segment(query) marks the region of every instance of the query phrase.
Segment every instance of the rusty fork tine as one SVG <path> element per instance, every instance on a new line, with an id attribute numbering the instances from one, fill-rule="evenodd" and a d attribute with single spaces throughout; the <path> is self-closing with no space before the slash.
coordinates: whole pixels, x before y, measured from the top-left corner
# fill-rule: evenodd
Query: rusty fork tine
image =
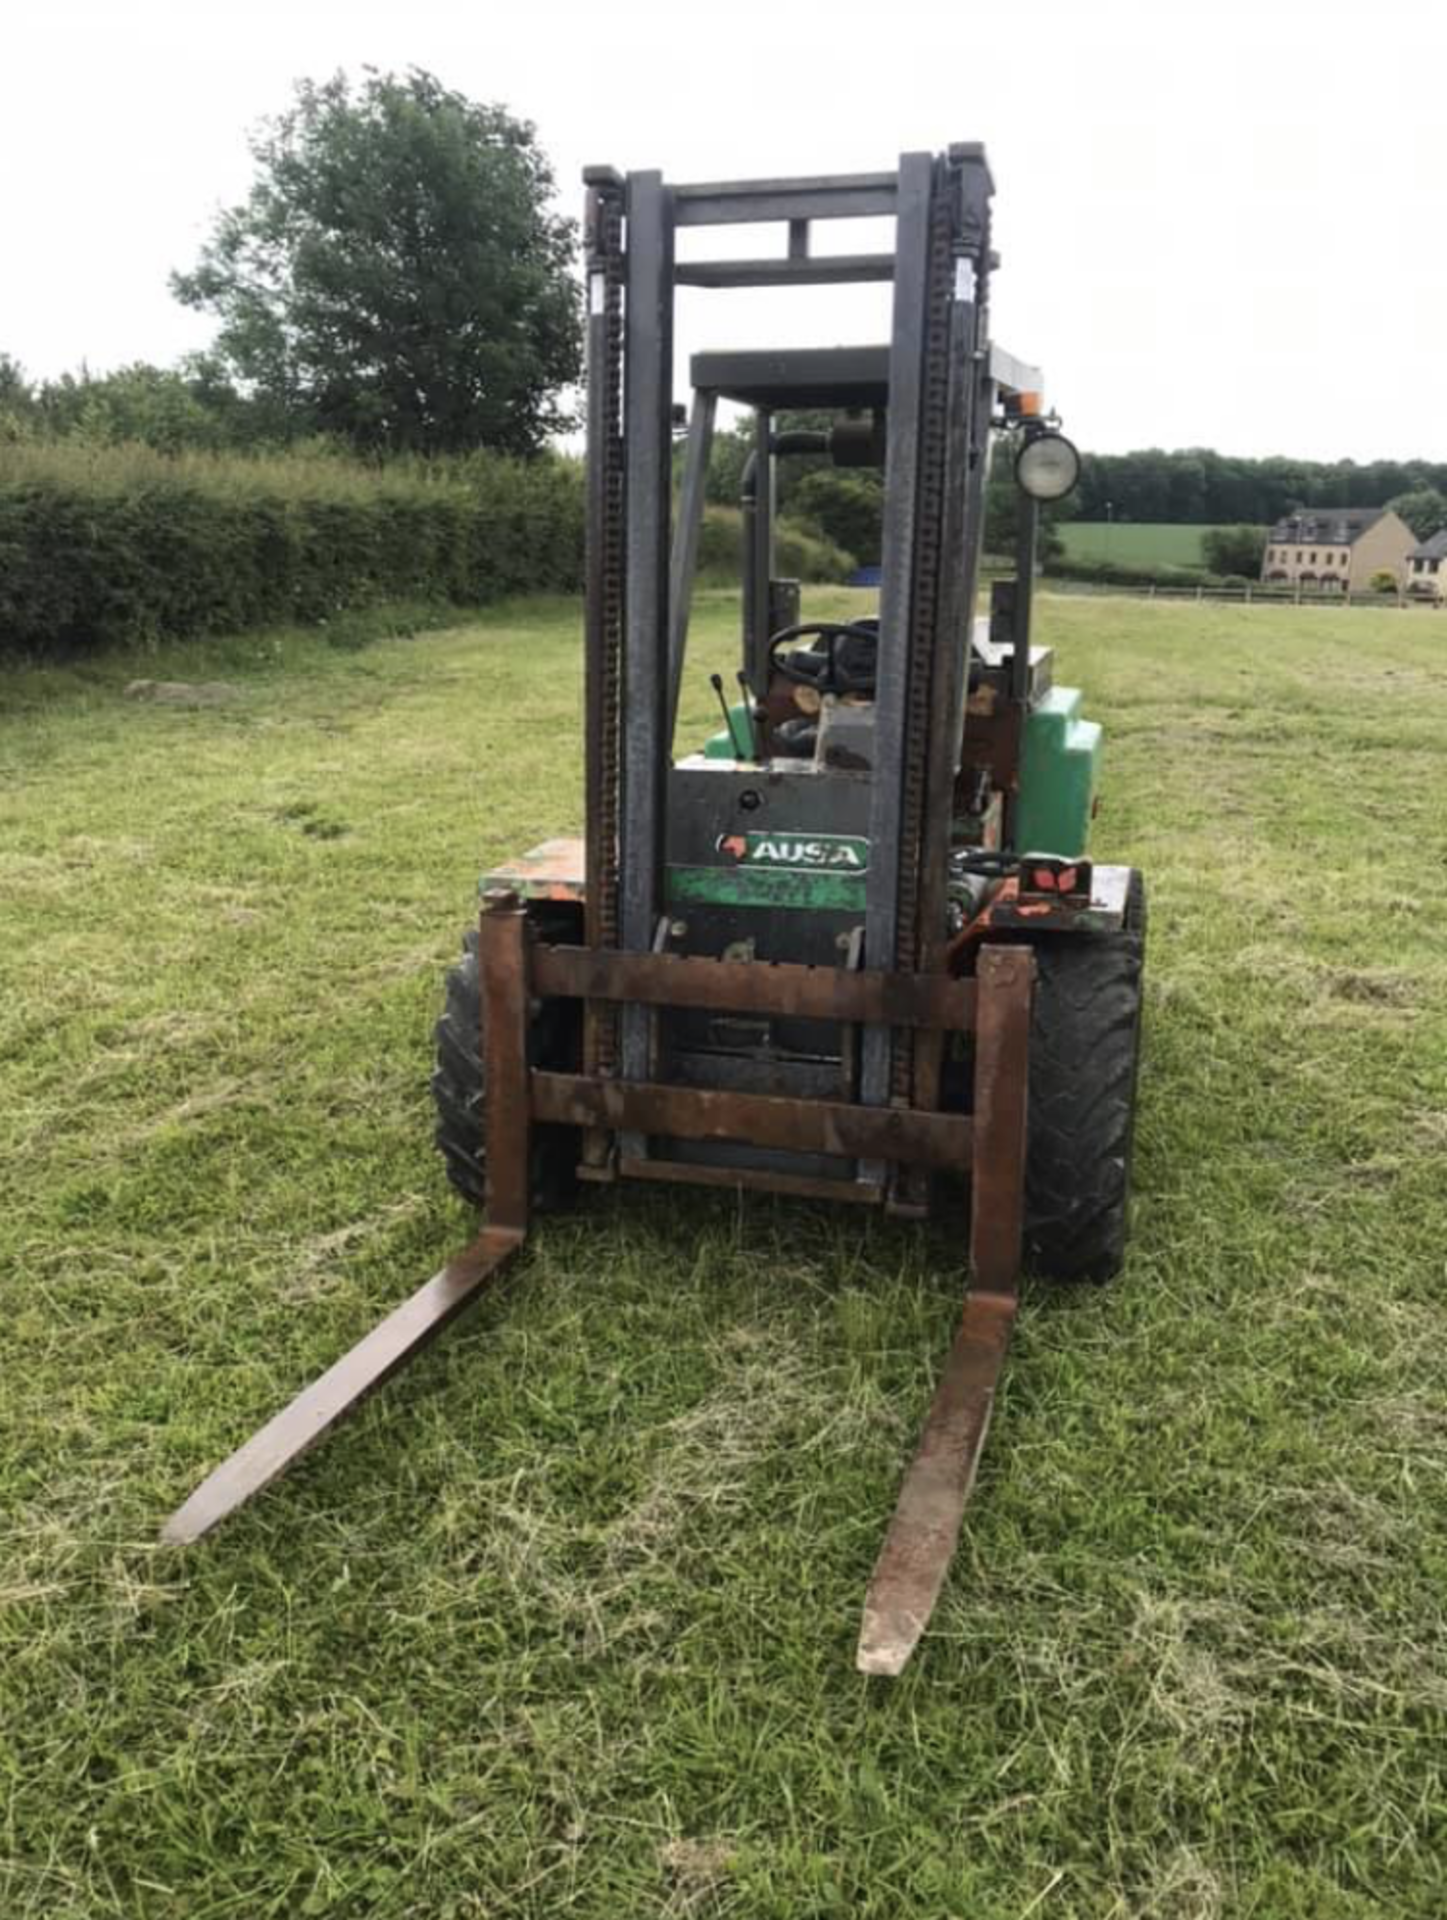
<path id="1" fill-rule="evenodd" d="M 993 1411 L 994 1398 L 1018 1308 L 1023 1228 L 1029 1025 L 1035 962 L 1027 948 L 992 945 L 979 956 L 975 1059 L 970 1264 L 975 1284 L 966 1296 L 963 1320 L 946 1364 L 867 1591 L 856 1664 L 863 1673 L 893 1676 L 901 1673 L 931 1617 L 955 1551 Z"/>
<path id="2" fill-rule="evenodd" d="M 529 946 L 524 909 L 516 894 L 498 891 L 480 921 L 479 960 L 486 1006 L 487 1112 L 490 1149 L 486 1170 L 488 1223 L 468 1245 L 218 1467 L 165 1523 L 161 1539 L 173 1545 L 197 1540 L 277 1477 L 388 1377 L 440 1333 L 524 1244 L 529 1218 L 531 1125 L 527 1060 Z"/>
<path id="3" fill-rule="evenodd" d="M 395 1370 L 439 1334 L 524 1243 L 521 1231 L 489 1227 L 365 1336 L 353 1348 L 216 1468 L 164 1525 L 161 1538 L 168 1544 L 188 1544 L 204 1535 L 284 1471 Z"/>
<path id="4" fill-rule="evenodd" d="M 990 1422 L 996 1386 L 1003 1364 L 1018 1303 L 1015 1294 L 972 1293 L 928 1416 L 867 1591 L 857 1654 L 857 1669 L 866 1674 L 896 1676 L 902 1671 L 931 1617 L 953 1557 Z"/>

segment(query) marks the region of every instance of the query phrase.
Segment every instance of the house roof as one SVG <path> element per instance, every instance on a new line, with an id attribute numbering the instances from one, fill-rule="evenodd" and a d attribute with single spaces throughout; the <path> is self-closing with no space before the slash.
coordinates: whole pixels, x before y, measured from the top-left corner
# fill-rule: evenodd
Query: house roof
<path id="1" fill-rule="evenodd" d="M 1447 528 L 1443 528 L 1413 548 L 1410 557 L 1425 559 L 1438 559 L 1447 557 Z"/>
<path id="2" fill-rule="evenodd" d="M 1380 507 L 1308 510 L 1277 522 L 1271 529 L 1268 538 L 1270 543 L 1292 545 L 1311 543 L 1329 546 L 1349 546 L 1385 515 L 1387 509 Z"/>

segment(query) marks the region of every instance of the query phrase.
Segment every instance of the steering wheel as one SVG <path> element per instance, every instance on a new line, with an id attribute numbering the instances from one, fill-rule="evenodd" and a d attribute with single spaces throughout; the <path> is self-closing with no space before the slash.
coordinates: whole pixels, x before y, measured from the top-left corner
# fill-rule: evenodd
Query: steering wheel
<path id="1" fill-rule="evenodd" d="M 878 635 L 875 627 L 852 623 L 817 622 L 790 626 L 771 637 L 768 650 L 768 666 L 789 682 L 831 694 L 872 692 L 875 685 Z M 840 645 L 849 638 L 869 643 L 872 658 L 868 670 L 844 668 L 839 659 Z M 805 639 L 823 641 L 826 647 L 822 654 L 809 651 L 795 644 Z M 781 657 L 781 648 L 791 647 L 791 654 Z M 817 663 L 816 669 L 802 664 L 805 660 Z"/>

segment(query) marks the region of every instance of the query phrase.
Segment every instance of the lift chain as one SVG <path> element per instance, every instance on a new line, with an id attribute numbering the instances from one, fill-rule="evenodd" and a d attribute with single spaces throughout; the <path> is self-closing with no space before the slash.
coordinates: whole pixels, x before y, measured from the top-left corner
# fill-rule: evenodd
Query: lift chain
<path id="1" fill-rule="evenodd" d="M 590 839 L 588 881 L 591 940 L 602 947 L 618 947 L 619 844 L 622 656 L 624 613 L 625 450 L 622 431 L 624 250 L 622 198 L 616 191 L 598 194 L 590 260 L 590 299 L 601 300 L 601 365 L 589 375 L 600 382 L 603 436 L 601 510 L 594 530 L 599 549 L 589 587 L 598 604 L 588 612 L 599 623 L 594 682 L 587 697 L 596 704 L 597 756 L 588 803 Z M 616 1067 L 618 1022 L 616 1007 L 596 1004 L 590 1011 L 589 1063 L 591 1070 L 610 1075 Z"/>
<path id="2" fill-rule="evenodd" d="M 919 466 L 910 614 L 909 674 L 903 749 L 901 829 L 902 850 L 894 964 L 900 971 L 914 971 L 920 966 L 922 946 L 919 923 L 920 859 L 927 794 L 931 699 L 937 676 L 935 654 L 942 639 L 939 629 L 940 542 L 945 498 L 950 325 L 957 195 L 951 170 L 943 164 L 937 169 L 931 200 Z M 896 1030 L 891 1053 L 891 1096 L 907 1105 L 913 1092 L 914 1035 L 908 1030 Z"/>

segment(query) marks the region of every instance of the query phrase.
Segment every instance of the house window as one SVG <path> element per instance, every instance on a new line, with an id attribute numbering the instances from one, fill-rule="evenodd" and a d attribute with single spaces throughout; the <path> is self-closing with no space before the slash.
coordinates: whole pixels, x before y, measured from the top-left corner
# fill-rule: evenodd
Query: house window
<path id="1" fill-rule="evenodd" d="M 1420 559 L 1414 559 L 1412 565 L 1413 574 L 1420 574 L 1423 570 L 1424 562 Z"/>
<path id="2" fill-rule="evenodd" d="M 1312 566 L 1316 565 L 1318 557 L 1317 552 L 1313 551 L 1310 556 L 1310 562 Z"/>
<path id="3" fill-rule="evenodd" d="M 1431 574 L 1437 574 L 1440 564 L 1438 559 L 1432 559 L 1428 564 L 1428 569 Z"/>

